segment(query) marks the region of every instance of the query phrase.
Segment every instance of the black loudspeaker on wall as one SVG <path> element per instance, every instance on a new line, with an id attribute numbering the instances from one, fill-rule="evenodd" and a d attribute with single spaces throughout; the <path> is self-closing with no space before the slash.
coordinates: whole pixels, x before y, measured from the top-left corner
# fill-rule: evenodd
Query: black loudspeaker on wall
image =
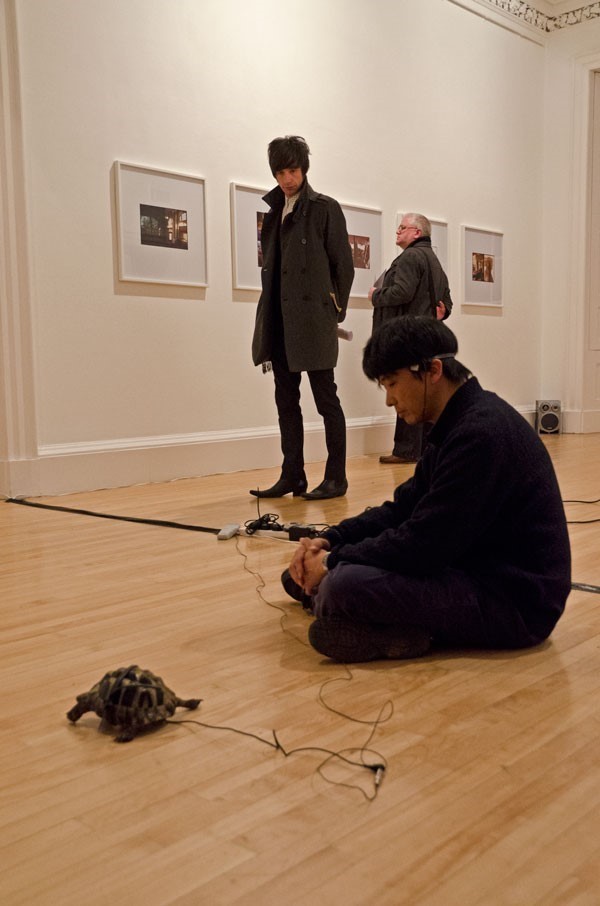
<path id="1" fill-rule="evenodd" d="M 539 434 L 554 434 L 561 433 L 561 404 L 560 400 L 536 400 L 536 407 L 535 427 Z"/>

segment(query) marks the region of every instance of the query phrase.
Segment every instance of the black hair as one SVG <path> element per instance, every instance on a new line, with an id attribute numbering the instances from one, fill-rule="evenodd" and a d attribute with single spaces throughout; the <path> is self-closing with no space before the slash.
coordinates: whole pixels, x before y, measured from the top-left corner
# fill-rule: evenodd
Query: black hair
<path id="1" fill-rule="evenodd" d="M 275 138 L 269 143 L 268 150 L 269 165 L 273 175 L 282 170 L 300 168 L 304 177 L 309 169 L 309 158 L 310 150 L 304 138 L 300 136 L 289 136 Z"/>
<path id="2" fill-rule="evenodd" d="M 428 370 L 429 363 L 434 358 L 441 358 L 444 375 L 453 382 L 462 382 L 470 376 L 469 370 L 454 358 L 458 350 L 458 345 L 455 335 L 443 322 L 428 317 L 416 316 L 401 316 L 385 322 L 374 333 L 365 346 L 363 353 L 363 371 L 370 380 L 379 381 L 382 377 L 404 368 L 419 366 L 419 371 L 415 374 Z"/>

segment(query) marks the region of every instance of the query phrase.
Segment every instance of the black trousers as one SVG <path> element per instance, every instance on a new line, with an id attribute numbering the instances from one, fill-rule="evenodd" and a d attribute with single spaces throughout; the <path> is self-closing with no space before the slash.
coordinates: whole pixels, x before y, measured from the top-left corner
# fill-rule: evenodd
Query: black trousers
<path id="1" fill-rule="evenodd" d="M 274 357 L 272 364 L 275 383 L 275 399 L 277 408 L 283 458 L 281 476 L 294 483 L 305 478 L 303 449 L 304 435 L 302 413 L 300 403 L 300 387 L 302 372 L 290 372 L 286 363 Z M 317 410 L 323 419 L 328 456 L 324 476 L 325 480 L 340 482 L 345 481 L 346 439 L 346 427 L 345 418 L 337 392 L 333 369 L 305 372 L 308 377 Z"/>
<path id="2" fill-rule="evenodd" d="M 552 624 L 537 633 L 525 624 L 519 612 L 511 601 L 499 602 L 489 597 L 465 571 L 449 568 L 430 576 L 409 576 L 370 566 L 352 564 L 341 561 L 324 577 L 312 602 L 313 612 L 317 617 L 341 617 L 354 622 L 400 630 L 404 627 L 420 627 L 428 632 L 436 645 L 446 648 L 466 647 L 487 648 L 519 648 L 538 644 L 549 635 Z"/>

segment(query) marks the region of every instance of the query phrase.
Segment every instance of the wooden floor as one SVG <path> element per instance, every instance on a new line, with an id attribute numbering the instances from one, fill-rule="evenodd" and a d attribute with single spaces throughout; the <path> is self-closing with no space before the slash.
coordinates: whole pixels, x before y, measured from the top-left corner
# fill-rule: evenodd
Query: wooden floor
<path id="1" fill-rule="evenodd" d="M 4 904 L 191 906 L 198 904 L 274 904 L 482 906 L 598 906 L 600 895 L 600 595 L 575 590 L 550 642 L 537 649 L 518 653 L 461 652 L 406 662 L 352 666 L 351 672 L 322 658 L 306 645 L 309 618 L 283 595 L 277 578 L 292 554 L 289 542 L 249 538 L 219 543 L 214 535 L 30 508 L 2 501 L 0 508 L 1 705 L 0 902 Z M 64 716 L 76 698 L 110 669 L 135 663 L 157 672 L 181 697 L 202 697 L 199 710 L 177 714 L 252 733 L 272 742 L 274 729 L 283 748 L 321 747 L 350 754 L 364 760 L 389 765 L 375 799 L 372 771 L 325 761 L 325 754 L 309 750 L 288 756 L 250 737 L 190 724 L 163 727 L 120 746 L 91 713 L 72 726 Z M 257 506 L 247 489 L 274 481 L 277 471 L 267 470 L 82 494 L 38 501 L 102 512 L 217 527 L 254 518 Z M 412 468 L 381 466 L 374 455 L 350 461 L 348 497 L 319 503 L 287 499 L 267 502 L 282 521 L 331 522 L 386 498 Z M 600 435 L 548 437 L 564 498 L 593 499 L 600 496 Z M 600 585 L 600 523 L 571 526 L 575 582 Z M 569 519 L 600 518 L 600 505 L 568 504 Z M 321 480 L 321 467 L 309 467 L 311 484 Z"/>

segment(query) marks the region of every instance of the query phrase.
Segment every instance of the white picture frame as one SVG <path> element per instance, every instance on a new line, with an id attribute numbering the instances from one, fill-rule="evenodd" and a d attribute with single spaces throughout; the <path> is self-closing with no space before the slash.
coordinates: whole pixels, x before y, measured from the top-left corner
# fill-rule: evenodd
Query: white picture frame
<path id="1" fill-rule="evenodd" d="M 369 289 L 373 286 L 382 269 L 382 211 L 379 209 L 343 203 L 341 205 L 344 214 L 355 267 L 355 273 L 350 296 L 356 298 L 368 298 Z"/>
<path id="2" fill-rule="evenodd" d="M 438 259 L 446 275 L 448 275 L 448 223 L 443 220 L 429 218 L 431 225 L 431 236 L 432 248 Z"/>
<path id="3" fill-rule="evenodd" d="M 123 281 L 203 287 L 207 286 L 205 179 L 200 177 L 119 161 L 115 161 L 115 169 L 119 278 Z"/>
<path id="4" fill-rule="evenodd" d="M 230 188 L 232 260 L 233 282 L 233 289 L 261 291 L 262 252 L 260 243 L 261 215 L 270 210 L 269 205 L 263 201 L 263 196 L 268 193 L 267 189 L 235 182 L 231 182 Z"/>
<path id="5" fill-rule="evenodd" d="M 469 306 L 479 306 L 497 308 L 503 307 L 503 233 L 497 230 L 462 225 L 463 263 L 463 304 Z"/>

